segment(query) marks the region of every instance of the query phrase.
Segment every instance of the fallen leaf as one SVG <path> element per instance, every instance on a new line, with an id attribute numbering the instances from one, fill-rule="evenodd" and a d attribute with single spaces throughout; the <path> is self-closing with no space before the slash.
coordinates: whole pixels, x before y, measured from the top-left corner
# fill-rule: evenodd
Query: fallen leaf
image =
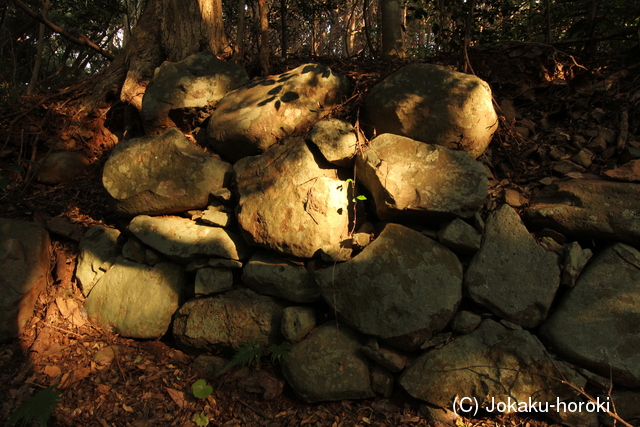
<path id="1" fill-rule="evenodd" d="M 131 413 L 135 412 L 134 411 L 134 409 L 132 407 L 128 406 L 125 404 L 122 405 L 122 406 L 125 411 Z"/>
<path id="2" fill-rule="evenodd" d="M 186 407 L 186 402 L 184 398 L 184 393 L 175 389 L 169 388 L 170 387 L 165 387 L 165 389 L 171 398 L 176 404 L 178 407 L 182 408 Z"/>
<path id="3" fill-rule="evenodd" d="M 61 369 L 57 366 L 46 366 L 43 372 L 50 377 L 53 378 L 60 376 L 62 374 Z"/>

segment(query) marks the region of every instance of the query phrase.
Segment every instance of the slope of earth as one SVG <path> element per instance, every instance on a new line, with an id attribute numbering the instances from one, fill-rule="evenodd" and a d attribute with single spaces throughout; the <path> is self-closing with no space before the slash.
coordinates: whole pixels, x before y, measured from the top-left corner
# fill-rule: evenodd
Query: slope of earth
<path id="1" fill-rule="evenodd" d="M 74 121 L 76 112 L 65 106 L 63 94 L 9 100 L 0 113 L 0 172 L 5 184 L 0 187 L 0 217 L 40 222 L 48 227 L 55 245 L 51 261 L 52 283 L 40 297 L 24 334 L 17 341 L 0 346 L 0 420 L 5 420 L 33 393 L 55 384 L 62 395 L 52 414 L 50 426 L 195 426 L 194 415 L 202 413 L 216 426 L 429 426 L 417 402 L 397 390 L 392 397 L 305 405 L 284 384 L 278 365 L 263 360 L 259 365 L 234 367 L 215 379 L 196 367 L 193 356 L 181 352 L 169 340 L 137 341 L 123 338 L 87 323 L 82 312 L 83 297 L 74 279 L 79 236 L 92 225 L 103 224 L 124 228 L 109 212 L 100 181 L 102 167 L 117 136 L 135 137 L 141 127 L 134 113 L 116 104 L 108 115 L 85 122 Z M 639 135 L 640 64 L 633 52 L 605 59 L 586 59 L 542 45 L 512 44 L 474 49 L 470 55 L 476 74 L 491 84 L 500 116 L 500 127 L 487 152 L 480 160 L 492 171 L 489 211 L 503 201 L 518 209 L 525 208 L 533 192 L 561 176 L 580 177 L 598 176 L 624 163 L 640 145 L 633 135 Z M 357 108 L 370 86 L 404 64 L 400 62 L 346 62 L 313 58 L 298 58 L 277 65 L 273 72 L 280 72 L 306 62 L 324 62 L 355 81 L 355 94 L 332 115 L 355 123 L 358 118 Z M 92 162 L 81 176 L 66 184 L 46 185 L 35 181 L 36 161 L 59 148 L 81 152 Z M 509 415 L 459 420 L 457 426 L 549 426 L 545 421 Z M 201 378 L 213 386 L 213 393 L 204 399 L 195 399 L 190 386 Z M 442 58 L 438 63 L 453 64 L 454 60 Z"/>

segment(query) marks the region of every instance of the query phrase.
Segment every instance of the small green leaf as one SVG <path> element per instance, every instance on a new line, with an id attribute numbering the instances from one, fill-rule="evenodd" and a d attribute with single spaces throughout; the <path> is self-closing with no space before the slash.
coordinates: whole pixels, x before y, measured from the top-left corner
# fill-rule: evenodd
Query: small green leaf
<path id="1" fill-rule="evenodd" d="M 143 356 L 138 356 L 133 362 L 133 364 L 137 364 L 141 362 L 143 360 Z"/>
<path id="2" fill-rule="evenodd" d="M 366 196 L 362 195 L 359 195 L 354 199 L 362 201 L 367 200 Z"/>
<path id="3" fill-rule="evenodd" d="M 51 386 L 36 393 L 26 400 L 22 402 L 16 411 L 7 419 L 7 424 L 10 426 L 16 425 L 22 419 L 22 426 L 28 425 L 34 421 L 38 423 L 40 427 L 46 427 L 49 419 L 59 401 L 61 393 L 53 389 L 57 386 Z"/>
<path id="4" fill-rule="evenodd" d="M 7 188 L 10 182 L 9 178 L 8 177 L 0 176 L 0 191 L 5 191 Z"/>
<path id="5" fill-rule="evenodd" d="M 345 181 L 348 183 L 353 183 L 354 181 L 354 180 L 350 178 Z"/>
<path id="6" fill-rule="evenodd" d="M 191 419 L 197 426 L 203 427 L 207 426 L 209 424 L 209 420 L 204 411 L 200 413 L 195 413 Z"/>
<path id="7" fill-rule="evenodd" d="M 208 396 L 212 394 L 213 390 L 212 386 L 207 385 L 206 380 L 200 379 L 192 384 L 192 390 L 193 394 L 196 398 L 203 399 L 207 398 Z"/>
<path id="8" fill-rule="evenodd" d="M 8 170 L 15 173 L 23 173 L 25 169 L 24 168 L 24 167 L 18 164 L 13 164 L 8 167 Z"/>
<path id="9" fill-rule="evenodd" d="M 285 341 L 278 345 L 272 345 L 268 347 L 268 351 L 271 352 L 271 361 L 274 362 L 277 360 L 286 360 L 290 353 L 292 346 L 290 342 Z"/>

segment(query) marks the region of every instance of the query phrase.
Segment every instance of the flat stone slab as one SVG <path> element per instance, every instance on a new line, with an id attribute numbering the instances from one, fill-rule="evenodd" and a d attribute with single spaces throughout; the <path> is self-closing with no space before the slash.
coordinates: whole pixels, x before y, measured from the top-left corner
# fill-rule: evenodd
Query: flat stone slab
<path id="1" fill-rule="evenodd" d="M 537 338 L 524 330 L 511 330 L 492 320 L 488 319 L 483 321 L 477 329 L 452 341 L 441 348 L 428 351 L 419 357 L 400 377 L 399 384 L 412 396 L 438 407 L 451 408 L 456 398 L 466 397 L 477 400 L 477 404 L 483 407 L 491 407 L 492 401 L 505 402 L 509 399 L 513 402 L 555 402 L 558 397 L 562 400 L 578 395 L 573 389 L 563 385 L 555 378 L 563 378 L 575 386 L 582 387 L 586 384 L 586 380 L 564 365 L 561 361 L 551 360 L 545 348 Z"/>
<path id="2" fill-rule="evenodd" d="M 374 396 L 371 386 L 370 374 L 367 361 L 360 353 L 361 342 L 359 337 L 347 327 L 341 326 L 337 328 L 334 322 L 328 322 L 317 329 L 306 339 L 300 343 L 294 344 L 289 355 L 282 363 L 283 372 L 289 383 L 299 396 L 306 402 L 310 403 L 314 402 L 369 398 Z"/>
<path id="3" fill-rule="evenodd" d="M 326 302 L 339 313 L 343 319 L 358 331 L 388 340 L 391 344 L 407 350 L 417 349 L 425 341 L 445 327 L 455 312 L 462 297 L 462 267 L 454 252 L 418 232 L 401 225 L 388 223 L 377 238 L 352 260 L 313 272 Z"/>
<path id="4" fill-rule="evenodd" d="M 128 230 L 144 243 L 159 252 L 171 258 L 183 261 L 187 261 L 204 257 L 215 257 L 234 260 L 240 260 L 248 258 L 251 252 L 248 246 L 241 237 L 223 228 L 199 225 L 189 219 L 174 217 L 153 217 L 142 215 L 134 218 L 128 226 Z"/>
<path id="5" fill-rule="evenodd" d="M 349 212 L 348 183 L 339 179 L 337 170 L 325 164 L 319 165 L 312 152 L 302 138 L 294 138 L 271 148 L 262 155 L 244 158 L 234 165 L 239 201 L 237 212 L 238 223 L 247 241 L 254 245 L 302 258 L 311 258 L 319 251 L 330 252 L 349 238 Z"/>
<path id="6" fill-rule="evenodd" d="M 332 106 L 342 101 L 348 93 L 350 85 L 345 77 L 325 66 L 317 64 L 306 64 L 284 73 L 253 81 L 230 93 L 220 102 L 211 116 L 207 129 L 208 144 L 218 153 L 231 162 L 235 162 L 244 157 L 260 154 L 273 145 L 291 136 L 294 132 L 312 124 L 318 119 L 326 115 Z"/>
<path id="7" fill-rule="evenodd" d="M 119 143 L 113 150 L 104 167 L 102 181 L 112 208 L 122 215 L 133 216 L 141 214 L 157 215 L 207 207 L 210 193 L 225 187 L 231 182 L 232 166 L 218 158 L 205 153 L 201 148 L 191 142 L 174 127 L 161 134 L 151 137 L 136 138 Z"/>
<path id="8" fill-rule="evenodd" d="M 551 344 L 554 351 L 573 363 L 587 368 L 608 378 L 613 374 L 613 383 L 628 387 L 640 387 L 640 328 L 638 319 L 640 319 L 640 252 L 628 245 L 616 243 L 594 256 L 580 276 L 576 284 L 561 301 L 558 307 L 541 329 L 541 334 Z"/>
<path id="9" fill-rule="evenodd" d="M 544 188 L 532 198 L 531 203 L 526 212 L 526 218 L 536 227 L 551 227 L 567 235 L 579 238 L 592 238 L 636 244 L 640 238 L 640 184 L 619 182 L 576 179 L 556 181 Z"/>
<path id="10" fill-rule="evenodd" d="M 367 147 L 356 156 L 357 181 L 372 192 L 378 217 L 383 221 L 434 220 L 452 219 L 458 216 L 468 217 L 480 210 L 487 195 L 487 170 L 466 153 L 431 144 L 427 144 L 401 136 L 389 134 L 383 134 L 373 139 Z"/>
<path id="11" fill-rule="evenodd" d="M 271 297 L 260 295 L 248 289 L 234 289 L 223 294 L 191 300 L 184 304 L 176 314 L 173 329 L 174 338 L 181 347 L 188 350 L 206 350 L 237 349 L 244 344 L 255 343 L 266 347 L 273 344 L 277 345 L 282 342 L 282 336 L 280 332 L 284 306 Z"/>
<path id="12" fill-rule="evenodd" d="M 165 334 L 172 320 L 172 316 L 178 308 L 186 281 L 183 267 L 173 262 L 162 262 L 153 267 L 129 261 L 119 257 L 114 264 L 95 285 L 84 304 L 87 314 L 100 326 L 113 328 L 120 336 L 143 339 L 156 339 Z"/>
<path id="13" fill-rule="evenodd" d="M 390 133 L 404 136 L 430 144 L 440 145 L 453 149 L 466 151 L 475 159 L 485 151 L 498 125 L 497 116 L 493 107 L 491 89 L 487 83 L 475 76 L 454 71 L 440 66 L 428 64 L 411 64 L 395 72 L 373 87 L 367 95 L 363 104 L 361 121 L 366 126 L 374 128 L 377 134 Z"/>
<path id="14" fill-rule="evenodd" d="M 560 272 L 557 255 L 542 248 L 529 233 L 515 210 L 506 204 L 490 214 L 486 224 L 485 231 L 481 247 L 472 260 L 465 274 L 464 285 L 469 295 L 473 301 L 488 308 L 502 318 L 527 328 L 537 327 L 546 318 L 560 283 Z"/>
<path id="15" fill-rule="evenodd" d="M 218 104 L 228 92 L 237 88 L 249 81 L 246 71 L 239 65 L 218 59 L 212 52 L 205 51 L 191 56 L 179 62 L 165 62 L 155 71 L 154 75 L 145 92 L 142 102 L 142 114 L 145 131 L 147 135 L 173 127 L 177 127 L 186 132 L 190 132 L 209 116 Z"/>

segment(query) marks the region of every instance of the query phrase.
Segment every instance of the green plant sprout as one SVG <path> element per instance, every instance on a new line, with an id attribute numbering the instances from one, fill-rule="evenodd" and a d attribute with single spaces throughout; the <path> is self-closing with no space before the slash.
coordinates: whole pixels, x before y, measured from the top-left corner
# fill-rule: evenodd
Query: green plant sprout
<path id="1" fill-rule="evenodd" d="M 50 417 L 58 403 L 61 396 L 61 392 L 54 390 L 56 386 L 50 386 L 36 393 L 26 400 L 22 402 L 15 412 L 11 415 L 7 421 L 7 426 L 16 426 L 20 420 L 20 426 L 25 427 L 31 425 L 32 422 L 37 422 L 40 427 L 46 427 Z"/>
<path id="2" fill-rule="evenodd" d="M 291 343 L 285 341 L 278 345 L 272 344 L 265 349 L 262 344 L 255 342 L 244 344 L 240 346 L 228 364 L 224 367 L 223 372 L 234 366 L 242 365 L 249 366 L 254 363 L 258 364 L 262 356 L 266 353 L 271 355 L 271 362 L 274 362 L 278 360 L 285 360 L 289 355 L 291 348 Z"/>
<path id="3" fill-rule="evenodd" d="M 204 399 L 213 393 L 213 388 L 207 384 L 204 379 L 199 379 L 192 384 L 192 392 L 194 396 L 199 399 Z"/>
<path id="4" fill-rule="evenodd" d="M 194 413 L 194 414 L 191 419 L 197 426 L 202 427 L 206 427 L 209 423 L 210 422 L 204 411 L 203 411 L 199 413 Z"/>

